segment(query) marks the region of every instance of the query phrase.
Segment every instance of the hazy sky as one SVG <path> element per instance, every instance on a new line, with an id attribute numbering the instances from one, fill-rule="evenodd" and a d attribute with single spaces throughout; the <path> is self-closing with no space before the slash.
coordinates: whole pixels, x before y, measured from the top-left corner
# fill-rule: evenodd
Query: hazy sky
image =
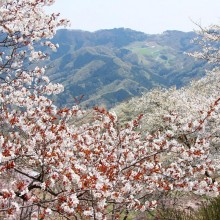
<path id="1" fill-rule="evenodd" d="M 204 27 L 213 23 L 220 23 L 220 0 L 56 0 L 55 5 L 51 7 L 50 11 L 61 12 L 61 16 L 71 20 L 71 29 L 79 29 L 92 31 L 102 29 L 106 29 L 118 27 L 123 27 L 141 31 L 148 33 L 160 33 L 166 30 L 174 30 L 191 31 L 196 28 L 192 21 L 201 23 Z"/>

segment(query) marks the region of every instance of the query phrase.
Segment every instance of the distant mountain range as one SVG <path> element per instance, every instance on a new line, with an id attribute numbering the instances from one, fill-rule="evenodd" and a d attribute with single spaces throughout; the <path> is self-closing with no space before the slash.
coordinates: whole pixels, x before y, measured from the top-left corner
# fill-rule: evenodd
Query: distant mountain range
<path id="1" fill-rule="evenodd" d="M 103 30 L 91 32 L 76 30 L 58 30 L 52 41 L 59 44 L 58 52 L 50 54 L 50 60 L 47 61 L 48 71 L 51 81 L 62 83 L 65 87 L 65 92 L 54 98 L 59 105 L 66 106 L 72 105 L 79 100 L 84 105 L 103 105 L 107 107 L 111 107 L 120 102 L 128 99 L 133 96 L 137 96 L 150 89 L 156 86 L 168 87 L 176 85 L 178 88 L 189 82 L 192 78 L 201 77 L 204 73 L 205 62 L 196 61 L 184 53 L 198 50 L 197 46 L 190 41 L 196 36 L 194 32 L 167 31 L 162 34 L 150 35 L 129 29 L 119 28 L 120 29 Z"/>

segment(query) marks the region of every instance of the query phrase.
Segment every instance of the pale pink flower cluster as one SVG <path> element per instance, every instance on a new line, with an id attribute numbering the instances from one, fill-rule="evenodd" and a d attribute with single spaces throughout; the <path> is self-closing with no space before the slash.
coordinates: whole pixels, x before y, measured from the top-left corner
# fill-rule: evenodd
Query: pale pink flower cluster
<path id="1" fill-rule="evenodd" d="M 64 88 L 60 85 L 51 83 L 45 73 L 45 68 L 27 66 L 25 60 L 34 61 L 45 58 L 44 54 L 34 49 L 35 42 L 45 38 L 52 38 L 58 25 L 66 24 L 65 20 L 58 20 L 57 14 L 47 15 L 42 6 L 51 5 L 54 1 L 44 0 L 8 0 L 1 4 L 0 13 L 0 29 L 3 33 L 3 38 L 0 42 L 0 47 L 4 47 L 5 53 L 1 54 L 0 70 L 1 74 L 0 101 L 0 175 L 0 211 L 5 219 L 26 219 L 26 212 L 33 219 L 40 219 L 64 217 L 68 219 L 80 216 L 96 219 L 106 219 L 110 216 L 114 219 L 119 219 L 122 211 L 140 210 L 142 211 L 154 209 L 158 204 L 153 195 L 175 190 L 180 191 L 193 191 L 198 194 L 219 195 L 219 185 L 206 176 L 206 172 L 210 175 L 216 170 L 209 158 L 210 144 L 211 140 L 209 131 L 211 119 L 218 118 L 219 112 L 220 100 L 216 99 L 210 103 L 195 117 L 189 115 L 184 121 L 180 112 L 168 112 L 164 118 L 168 129 L 157 129 L 150 133 L 141 131 L 139 126 L 142 114 L 136 119 L 122 126 L 114 112 L 109 112 L 101 108 L 95 108 L 89 111 L 83 111 L 77 106 L 70 108 L 59 108 L 49 99 L 48 95 L 60 93 Z M 46 41 L 45 45 L 55 49 L 53 45 Z M 190 146 L 186 143 L 190 142 Z"/>

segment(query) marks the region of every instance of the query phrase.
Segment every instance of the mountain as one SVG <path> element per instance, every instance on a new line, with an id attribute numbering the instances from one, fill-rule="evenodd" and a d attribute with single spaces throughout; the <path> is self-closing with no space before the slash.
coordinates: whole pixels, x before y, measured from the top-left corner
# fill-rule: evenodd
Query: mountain
<path id="1" fill-rule="evenodd" d="M 169 31 L 156 35 L 150 35 L 129 29 L 119 28 L 118 29 L 102 30 L 94 32 L 90 32 L 78 30 L 58 30 L 52 41 L 59 44 L 58 52 L 50 54 L 50 59 L 46 62 L 49 67 L 48 73 L 52 81 L 62 83 L 65 87 L 65 92 L 54 98 L 59 105 L 73 105 L 78 99 L 82 104 L 91 106 L 96 105 L 103 105 L 110 107 L 133 96 L 137 96 L 150 89 L 156 86 L 168 87 L 173 86 L 181 87 L 187 83 L 193 78 L 200 77 L 204 74 L 204 68 L 207 64 L 204 62 L 199 62 L 185 54 L 198 49 L 197 45 L 191 44 L 191 40 L 197 36 L 192 32 Z"/>

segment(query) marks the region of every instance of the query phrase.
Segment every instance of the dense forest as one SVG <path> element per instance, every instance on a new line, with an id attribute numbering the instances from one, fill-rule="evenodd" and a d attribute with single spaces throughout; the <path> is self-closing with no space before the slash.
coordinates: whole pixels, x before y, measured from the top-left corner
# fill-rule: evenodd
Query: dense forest
<path id="1" fill-rule="evenodd" d="M 45 64 L 49 66 L 48 73 L 50 79 L 65 86 L 64 92 L 55 97 L 58 105 L 65 106 L 70 106 L 75 104 L 75 98 L 80 98 L 83 94 L 83 98 L 79 102 L 85 106 L 103 105 L 109 108 L 114 106 L 118 103 L 129 99 L 134 96 L 139 96 L 153 88 L 158 87 L 162 87 L 167 88 L 172 86 L 181 87 L 187 84 L 194 78 L 199 78 L 205 74 L 205 69 L 209 67 L 206 61 L 196 61 L 188 56 L 187 53 L 200 50 L 199 46 L 195 43 L 190 42 L 197 36 L 194 32 L 167 31 L 162 34 L 150 35 L 128 29 L 120 28 L 119 29 L 103 30 L 91 32 L 72 30 L 58 30 L 52 41 L 59 44 L 59 47 L 55 53 L 50 53 L 50 58 Z"/>

